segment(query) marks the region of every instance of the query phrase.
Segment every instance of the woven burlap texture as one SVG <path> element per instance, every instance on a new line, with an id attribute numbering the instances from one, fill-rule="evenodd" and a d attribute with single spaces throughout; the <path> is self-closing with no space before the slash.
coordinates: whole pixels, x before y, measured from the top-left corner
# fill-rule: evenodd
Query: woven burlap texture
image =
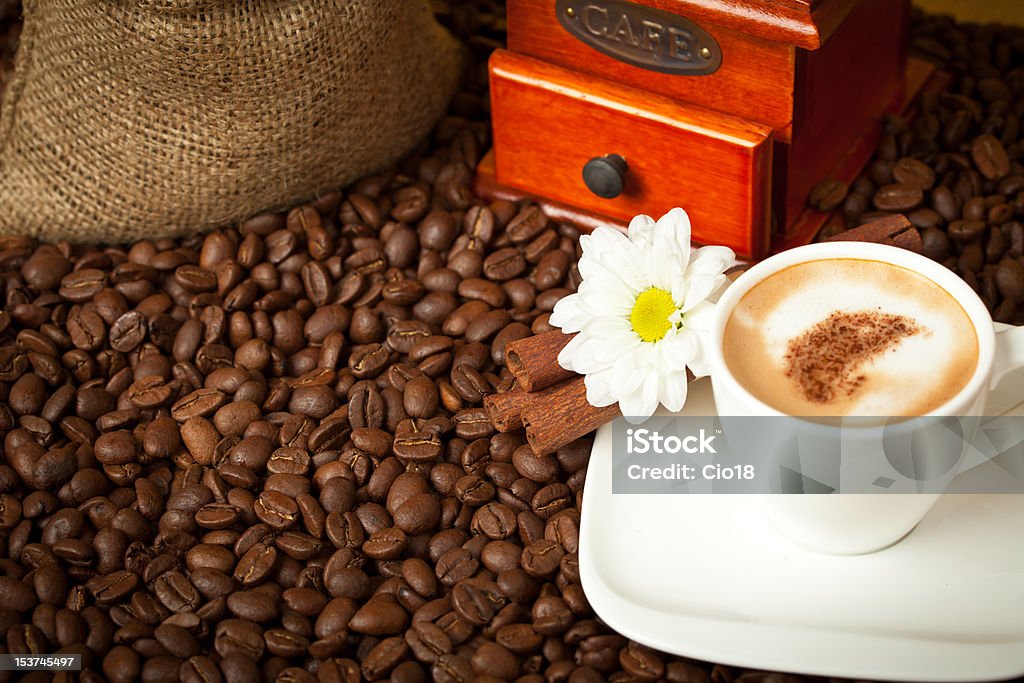
<path id="1" fill-rule="evenodd" d="M 444 111 L 458 80 L 460 51 L 453 38 L 435 21 L 425 0 L 27 0 L 15 72 L 0 110 L 0 233 L 30 235 L 43 239 L 109 243 L 183 235 L 233 223 L 256 213 L 309 199 L 392 164 L 421 140 Z"/>

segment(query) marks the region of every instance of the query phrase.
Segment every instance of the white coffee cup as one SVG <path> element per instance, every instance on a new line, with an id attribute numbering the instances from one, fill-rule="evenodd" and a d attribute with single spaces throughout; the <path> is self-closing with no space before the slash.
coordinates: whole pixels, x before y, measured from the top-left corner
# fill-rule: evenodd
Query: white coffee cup
<path id="1" fill-rule="evenodd" d="M 710 356 L 712 385 L 718 414 L 725 416 L 780 416 L 784 414 L 755 397 L 731 373 L 724 360 L 723 337 L 731 313 L 747 292 L 766 278 L 786 268 L 805 262 L 832 259 L 859 259 L 888 263 L 908 269 L 932 281 L 960 303 L 974 326 L 978 344 L 978 358 L 975 372 L 957 395 L 928 415 L 941 416 L 983 416 L 990 392 L 1007 373 L 1024 365 L 1024 328 L 1009 328 L 997 333 L 990 315 L 977 294 L 961 279 L 945 267 L 921 255 L 899 248 L 869 243 L 847 242 L 830 242 L 795 248 L 770 257 L 741 274 L 724 293 L 719 301 L 710 333 Z M 897 493 L 817 495 L 771 494 L 763 496 L 765 512 L 784 536 L 808 549 L 833 554 L 860 554 L 880 550 L 902 539 L 921 521 L 940 495 L 932 488 L 930 493 Z M 870 432 L 866 430 L 860 448 L 871 441 Z M 809 431 L 821 434 L 822 425 L 816 425 Z M 1024 400 L 1023 385 L 1019 397 Z"/>

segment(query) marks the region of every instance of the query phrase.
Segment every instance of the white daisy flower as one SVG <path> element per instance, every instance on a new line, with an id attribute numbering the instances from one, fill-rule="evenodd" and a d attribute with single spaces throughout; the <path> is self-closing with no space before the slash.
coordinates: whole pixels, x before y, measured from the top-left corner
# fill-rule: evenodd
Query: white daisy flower
<path id="1" fill-rule="evenodd" d="M 582 281 L 577 292 L 557 302 L 549 321 L 567 333 L 578 333 L 560 353 L 557 361 L 564 368 L 584 375 L 588 402 L 599 407 L 618 403 L 623 415 L 632 422 L 641 422 L 652 415 L 660 403 L 673 412 L 682 409 L 687 393 L 686 368 L 698 377 L 708 374 L 706 347 L 710 316 L 716 300 L 727 280 L 724 272 L 736 262 L 733 250 L 718 245 L 691 250 L 689 217 L 681 208 L 674 208 L 656 222 L 647 215 L 636 216 L 630 223 L 627 236 L 612 227 L 602 227 L 580 238 L 583 254 L 578 265 Z"/>

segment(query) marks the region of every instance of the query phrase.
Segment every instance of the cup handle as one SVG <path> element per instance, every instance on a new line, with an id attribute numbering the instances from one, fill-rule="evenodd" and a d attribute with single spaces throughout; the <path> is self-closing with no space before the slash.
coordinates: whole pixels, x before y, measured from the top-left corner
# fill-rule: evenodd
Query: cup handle
<path id="1" fill-rule="evenodd" d="M 990 383 L 991 392 L 986 411 L 989 415 L 1001 414 L 1024 401 L 1024 381 L 1010 383 L 1002 382 L 1010 373 L 1024 367 L 1024 326 L 1017 326 L 995 323 L 996 333 L 996 348 L 994 365 Z"/>
<path id="2" fill-rule="evenodd" d="M 992 378 L 990 388 L 995 389 L 1008 373 L 1024 366 L 1024 326 L 1013 326 L 1000 323 L 996 323 L 996 351 Z M 1024 391 L 1022 391 L 1021 399 L 1024 400 Z"/>

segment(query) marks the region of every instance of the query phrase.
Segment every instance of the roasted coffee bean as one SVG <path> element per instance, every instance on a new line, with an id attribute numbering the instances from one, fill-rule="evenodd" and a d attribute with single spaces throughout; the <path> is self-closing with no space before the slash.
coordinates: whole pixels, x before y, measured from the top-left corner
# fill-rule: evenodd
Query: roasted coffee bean
<path id="1" fill-rule="evenodd" d="M 829 212 L 842 204 L 847 194 L 848 189 L 845 183 L 832 179 L 828 179 L 820 182 L 813 187 L 809 195 L 808 204 L 817 211 L 825 212 Z"/>
<path id="2" fill-rule="evenodd" d="M 262 543 L 257 543 L 246 550 L 239 560 L 234 571 L 234 578 L 243 585 L 255 585 L 264 581 L 272 572 L 277 560 L 277 551 L 273 546 Z"/>
<path id="3" fill-rule="evenodd" d="M 128 311 L 115 320 L 112 324 L 109 333 L 111 347 L 117 351 L 126 352 L 133 350 L 143 342 L 147 333 L 147 324 L 143 315 L 137 311 Z"/>
<path id="4" fill-rule="evenodd" d="M 393 445 L 394 453 L 399 459 L 409 463 L 428 462 L 435 460 L 441 455 L 443 446 L 441 439 L 436 433 L 428 432 L 415 432 L 395 438 Z"/>
<path id="5" fill-rule="evenodd" d="M 75 347 L 87 351 L 96 351 L 104 344 L 105 340 L 106 327 L 103 320 L 93 308 L 82 307 L 72 310 L 67 319 L 67 327 L 70 338 Z"/>
<path id="6" fill-rule="evenodd" d="M 488 280 L 497 281 L 505 281 L 517 277 L 526 270 L 527 263 L 522 253 L 516 248 L 511 247 L 501 249 L 486 257 L 483 263 L 483 274 Z"/>
<path id="7" fill-rule="evenodd" d="M 76 303 L 82 303 L 90 300 L 100 292 L 107 285 L 108 277 L 103 271 L 93 268 L 82 268 L 66 275 L 61 279 L 58 293 L 66 300 Z"/>
<path id="8" fill-rule="evenodd" d="M 524 208 L 508 223 L 507 232 L 512 242 L 519 243 L 531 240 L 547 226 L 548 222 L 547 218 L 539 208 L 531 205 Z"/>
<path id="9" fill-rule="evenodd" d="M 1007 299 L 1019 304 L 1024 302 L 1024 268 L 1018 260 L 1006 258 L 1000 262 L 995 272 L 995 283 L 1001 295 Z"/>
<path id="10" fill-rule="evenodd" d="M 413 377 L 406 383 L 403 398 L 403 407 L 408 415 L 418 418 L 428 418 L 434 416 L 437 412 L 439 405 L 437 386 L 433 380 L 425 376 Z"/>
<path id="11" fill-rule="evenodd" d="M 275 491 L 265 491 L 255 500 L 254 509 L 256 517 L 275 530 L 283 530 L 294 526 L 298 519 L 298 506 L 294 500 L 283 494 Z"/>
<path id="12" fill-rule="evenodd" d="M 1010 172 L 1010 160 L 1005 149 L 1000 141 L 992 135 L 981 135 L 971 143 L 971 155 L 977 168 L 985 178 L 996 181 Z"/>
<path id="13" fill-rule="evenodd" d="M 922 188 L 916 184 L 904 183 L 895 183 L 883 186 L 875 194 L 873 200 L 874 206 L 880 210 L 885 211 L 905 212 L 918 207 L 922 202 L 924 197 Z"/>
<path id="14" fill-rule="evenodd" d="M 450 247 L 458 232 L 457 222 L 452 215 L 442 211 L 432 211 L 419 224 L 419 242 L 424 248 L 439 251 L 445 251 Z"/>
<path id="15" fill-rule="evenodd" d="M 104 465 L 121 465 L 137 460 L 139 449 L 139 444 L 131 432 L 124 430 L 118 430 L 100 435 L 96 440 L 94 447 L 94 452 L 97 460 Z"/>
<path id="16" fill-rule="evenodd" d="M 957 220 L 950 223 L 947 230 L 949 237 L 958 242 L 963 243 L 969 243 L 974 242 L 980 238 L 985 229 L 985 224 L 980 221 Z"/>
<path id="17" fill-rule="evenodd" d="M 401 606 L 395 601 L 394 597 L 388 594 L 378 594 L 353 614 L 348 626 L 352 631 L 369 635 L 390 635 L 398 633 L 404 630 L 408 624 L 409 616 Z"/>
<path id="18" fill-rule="evenodd" d="M 180 422 L 184 422 L 193 417 L 211 415 L 227 401 L 226 395 L 222 392 L 215 389 L 199 388 L 175 402 L 171 409 L 171 416 Z"/>
<path id="19" fill-rule="evenodd" d="M 936 177 L 934 170 L 924 163 L 916 159 L 904 157 L 899 160 L 894 166 L 892 171 L 894 179 L 899 183 L 917 186 L 924 190 L 928 190 L 934 185 Z"/>

